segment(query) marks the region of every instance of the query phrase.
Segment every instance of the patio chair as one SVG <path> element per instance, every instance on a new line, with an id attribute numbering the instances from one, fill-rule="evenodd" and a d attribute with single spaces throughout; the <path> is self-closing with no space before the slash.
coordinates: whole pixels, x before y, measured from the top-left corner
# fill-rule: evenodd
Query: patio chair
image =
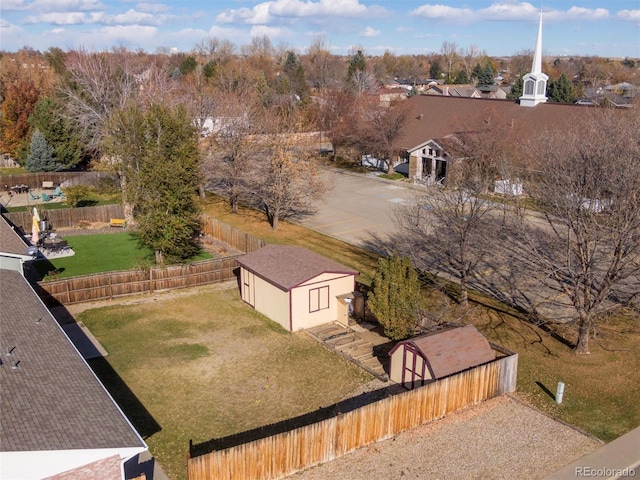
<path id="1" fill-rule="evenodd" d="M 48 202 L 52 200 L 52 197 L 51 197 L 45 193 L 42 193 L 42 198 L 43 202 Z"/>
<path id="2" fill-rule="evenodd" d="M 60 187 L 58 186 L 57 186 L 53 194 L 52 193 L 52 197 L 62 197 L 63 195 L 63 194 Z"/>
<path id="3" fill-rule="evenodd" d="M 34 192 L 29 191 L 29 196 L 31 200 L 36 200 L 40 199 L 40 196 L 36 194 L 32 193 Z"/>

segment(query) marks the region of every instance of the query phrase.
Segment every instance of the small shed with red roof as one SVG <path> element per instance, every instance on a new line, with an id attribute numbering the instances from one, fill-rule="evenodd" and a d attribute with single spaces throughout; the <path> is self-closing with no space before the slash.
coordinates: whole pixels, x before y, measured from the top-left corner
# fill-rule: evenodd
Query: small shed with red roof
<path id="1" fill-rule="evenodd" d="M 410 389 L 491 361 L 496 358 L 496 353 L 487 340 L 473 325 L 467 325 L 430 333 L 405 340 L 397 343 L 389 353 L 391 358 L 390 379 Z"/>
<path id="2" fill-rule="evenodd" d="M 349 306 L 345 298 L 353 293 L 358 272 L 330 259 L 299 246 L 268 245 L 258 250 L 239 257 L 237 261 L 240 266 L 240 289 L 242 299 L 257 310 L 290 331 L 296 331 L 336 321 L 347 324 Z"/>

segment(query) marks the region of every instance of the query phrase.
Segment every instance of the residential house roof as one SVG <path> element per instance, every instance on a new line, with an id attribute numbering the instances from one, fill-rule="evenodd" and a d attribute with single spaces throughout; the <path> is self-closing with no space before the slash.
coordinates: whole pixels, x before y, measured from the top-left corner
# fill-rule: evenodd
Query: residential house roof
<path id="1" fill-rule="evenodd" d="M 7 452 L 101 449 L 112 448 L 147 448 L 144 442 L 120 410 L 27 281 L 19 272 L 2 269 L 0 273 L 0 356 L 0 451 Z"/>
<path id="2" fill-rule="evenodd" d="M 417 95 L 408 99 L 405 104 L 408 111 L 408 120 L 402 134 L 395 143 L 398 149 L 412 151 L 429 140 L 442 138 L 457 132 L 478 130 L 484 123 L 494 123 L 509 127 L 519 141 L 543 131 L 564 128 L 575 123 L 578 117 L 591 113 L 590 109 L 578 105 L 555 103 L 543 103 L 531 108 L 526 108 L 510 100 L 479 99 L 426 95 Z"/>
<path id="3" fill-rule="evenodd" d="M 289 290 L 323 273 L 336 273 L 348 275 L 357 275 L 358 272 L 330 259 L 302 247 L 270 244 L 258 250 L 239 257 L 237 261 L 241 266 L 249 270 L 285 291 Z"/>
<path id="4" fill-rule="evenodd" d="M 434 379 L 441 378 L 493 360 L 495 359 L 495 353 L 486 339 L 472 324 L 461 327 L 457 327 L 446 330 L 434 332 L 400 342 L 390 351 L 389 356 L 404 344 L 410 343 L 426 359 Z"/>
<path id="5" fill-rule="evenodd" d="M 29 246 L 25 240 L 1 214 L 0 217 L 0 251 L 3 253 L 22 257 L 26 255 L 26 251 Z"/>

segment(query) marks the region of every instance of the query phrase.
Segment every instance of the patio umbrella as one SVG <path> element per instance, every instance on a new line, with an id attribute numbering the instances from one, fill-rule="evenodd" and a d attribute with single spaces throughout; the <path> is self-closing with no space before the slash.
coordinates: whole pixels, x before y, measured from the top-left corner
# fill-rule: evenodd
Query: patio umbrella
<path id="1" fill-rule="evenodd" d="M 33 216 L 35 220 L 39 223 L 41 220 L 39 213 L 36 207 L 34 205 L 33 210 Z"/>
<path id="2" fill-rule="evenodd" d="M 34 214 L 32 225 L 32 234 L 31 241 L 32 245 L 37 245 L 39 241 L 39 233 L 40 229 L 39 227 L 39 223 L 36 216 Z"/>

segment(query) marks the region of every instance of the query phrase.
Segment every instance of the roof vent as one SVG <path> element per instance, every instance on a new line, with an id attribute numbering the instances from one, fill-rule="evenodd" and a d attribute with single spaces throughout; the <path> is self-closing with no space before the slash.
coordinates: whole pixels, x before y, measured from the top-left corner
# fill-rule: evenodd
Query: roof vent
<path id="1" fill-rule="evenodd" d="M 12 364 L 12 370 L 16 370 L 20 369 L 20 360 L 16 361 Z"/>
<path id="2" fill-rule="evenodd" d="M 416 117 L 420 120 L 422 120 L 424 118 L 424 114 L 420 113 L 422 114 L 420 114 Z"/>

